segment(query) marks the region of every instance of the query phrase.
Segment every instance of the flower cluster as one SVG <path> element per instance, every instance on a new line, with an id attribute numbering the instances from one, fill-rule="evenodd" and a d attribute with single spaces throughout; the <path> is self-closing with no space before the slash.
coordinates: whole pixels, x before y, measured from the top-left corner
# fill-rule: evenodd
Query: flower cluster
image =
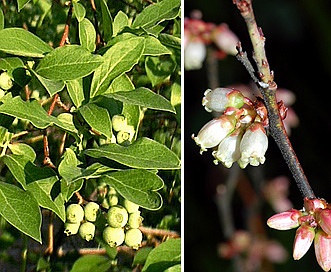
<path id="1" fill-rule="evenodd" d="M 287 230 L 297 228 L 293 248 L 293 258 L 297 260 L 301 259 L 306 253 L 314 241 L 315 254 L 319 265 L 325 271 L 329 271 L 331 268 L 331 205 L 322 199 L 312 199 L 304 198 L 304 208 L 301 210 L 291 209 L 287 211 L 279 213 L 269 218 L 267 222 L 269 227 L 280 230 Z"/>
<path id="2" fill-rule="evenodd" d="M 217 88 L 213 90 L 208 89 L 205 93 L 202 103 L 205 108 L 208 112 L 215 112 L 222 115 L 208 122 L 200 131 L 196 137 L 192 136 L 196 143 L 201 149 L 200 153 L 210 148 L 219 147 L 211 153 L 215 158 L 215 164 L 220 162 L 225 166 L 230 168 L 234 162 L 237 162 L 241 168 L 245 168 L 249 164 L 255 166 L 265 163 L 265 155 L 268 145 L 268 139 L 264 125 L 268 123 L 266 114 L 266 110 L 262 110 L 265 106 L 260 100 L 253 102 L 239 91 L 235 89 L 225 88 Z"/>
<path id="3" fill-rule="evenodd" d="M 236 55 L 237 53 L 236 46 L 239 40 L 237 36 L 230 30 L 227 24 L 223 23 L 219 25 L 216 25 L 212 23 L 205 22 L 197 18 L 185 18 L 184 25 L 184 64 L 186 70 L 193 70 L 200 69 L 206 56 L 206 45 L 213 44 L 218 50 L 217 57 L 221 59 L 229 55 Z M 194 16 L 197 17 L 202 17 L 200 16 Z"/>

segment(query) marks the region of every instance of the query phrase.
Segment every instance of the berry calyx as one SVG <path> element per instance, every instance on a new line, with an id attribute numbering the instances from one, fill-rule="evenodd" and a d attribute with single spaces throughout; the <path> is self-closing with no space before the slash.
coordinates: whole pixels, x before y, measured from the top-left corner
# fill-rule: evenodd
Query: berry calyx
<path id="1" fill-rule="evenodd" d="M 84 216 L 84 211 L 81 205 L 77 204 L 71 204 L 67 207 L 66 212 L 66 216 L 67 222 L 72 223 L 79 223 L 83 220 Z"/>
<path id="2" fill-rule="evenodd" d="M 125 235 L 124 230 L 121 228 L 114 228 L 109 226 L 105 228 L 103 232 L 103 238 L 106 243 L 111 247 L 119 246 L 124 243 Z"/>
<path id="3" fill-rule="evenodd" d="M 128 213 L 126 209 L 122 206 L 118 205 L 114 206 L 112 206 L 108 211 L 107 216 L 107 220 L 109 225 L 114 228 L 120 228 L 125 226 L 128 221 Z"/>
<path id="4" fill-rule="evenodd" d="M 88 221 L 93 222 L 95 222 L 98 214 L 99 208 L 100 208 L 98 204 L 94 202 L 89 202 L 89 203 L 85 205 L 84 210 L 85 219 Z"/>
<path id="5" fill-rule="evenodd" d="M 140 246 L 142 241 L 143 235 L 142 237 L 142 232 L 137 228 L 132 228 L 127 231 L 125 235 L 125 244 L 128 246 L 133 248 L 134 249 L 138 249 Z"/>
<path id="6" fill-rule="evenodd" d="M 80 223 L 72 223 L 66 222 L 64 226 L 64 233 L 68 236 L 77 234 L 80 226 Z"/>
<path id="7" fill-rule="evenodd" d="M 94 238 L 95 230 L 95 225 L 93 223 L 89 222 L 82 223 L 79 229 L 79 233 L 82 238 L 87 241 L 89 241 L 93 239 Z"/>

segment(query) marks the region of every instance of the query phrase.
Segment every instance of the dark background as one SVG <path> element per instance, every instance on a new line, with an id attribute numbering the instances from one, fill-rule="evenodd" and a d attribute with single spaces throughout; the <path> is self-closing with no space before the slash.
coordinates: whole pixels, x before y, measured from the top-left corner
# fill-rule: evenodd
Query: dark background
<path id="1" fill-rule="evenodd" d="M 292 130 L 291 141 L 303 168 L 316 195 L 331 202 L 330 142 L 331 122 L 329 117 L 331 93 L 330 81 L 331 77 L 331 2 L 327 0 L 270 0 L 266 1 L 256 0 L 253 5 L 257 22 L 266 37 L 266 52 L 271 68 L 275 73 L 275 80 L 279 87 L 287 88 L 296 94 L 296 101 L 293 107 L 300 119 L 300 125 Z M 185 271 L 234 271 L 230 261 L 222 260 L 217 254 L 217 245 L 224 240 L 222 226 L 215 203 L 216 186 L 222 182 L 223 166 L 215 166 L 210 151 L 200 155 L 199 149 L 191 138 L 192 133 L 197 134 L 201 127 L 213 117 L 202 108 L 201 101 L 204 91 L 209 89 L 205 65 L 200 71 L 185 71 L 184 90 L 185 119 L 184 134 L 184 162 L 185 166 L 184 183 L 184 207 Z M 218 24 L 224 22 L 233 30 L 242 42 L 244 50 L 250 53 L 251 49 L 245 24 L 238 11 L 230 0 L 184 1 L 185 17 L 189 16 L 192 10 L 197 9 L 202 12 L 204 21 Z M 259 173 L 263 173 L 263 179 L 269 179 L 281 175 L 285 175 L 291 178 L 290 193 L 289 197 L 295 208 L 300 209 L 303 203 L 301 195 L 297 188 L 279 151 L 270 136 L 265 165 L 259 167 Z M 276 231 L 266 228 L 269 236 L 281 242 L 289 250 L 289 257 L 286 263 L 273 266 L 272 271 L 323 271 L 317 264 L 312 246 L 306 255 L 299 261 L 292 260 L 292 247 L 295 231 Z M 247 83 L 251 80 L 244 68 L 231 55 L 219 62 L 219 80 L 221 86 L 236 83 Z M 241 201 L 234 195 L 232 212 L 238 229 L 246 229 L 243 218 L 247 215 Z M 250 177 L 254 167 L 247 167 L 244 174 Z M 270 208 L 264 215 L 265 222 L 270 215 Z"/>

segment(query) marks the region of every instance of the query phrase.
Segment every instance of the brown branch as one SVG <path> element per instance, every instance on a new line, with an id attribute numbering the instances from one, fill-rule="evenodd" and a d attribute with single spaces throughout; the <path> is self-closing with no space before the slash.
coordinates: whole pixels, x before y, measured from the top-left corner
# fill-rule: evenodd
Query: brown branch
<path id="1" fill-rule="evenodd" d="M 166 230 L 160 229 L 155 229 L 141 226 L 141 227 L 138 228 L 142 231 L 143 234 L 148 235 L 156 236 L 161 237 L 167 237 L 176 238 L 180 238 L 180 236 L 177 232 L 173 231 Z"/>

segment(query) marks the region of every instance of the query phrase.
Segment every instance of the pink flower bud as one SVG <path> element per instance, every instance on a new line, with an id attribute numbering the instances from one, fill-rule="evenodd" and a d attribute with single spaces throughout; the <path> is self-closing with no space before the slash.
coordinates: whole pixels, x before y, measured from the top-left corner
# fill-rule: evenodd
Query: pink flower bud
<path id="1" fill-rule="evenodd" d="M 320 229 L 316 232 L 314 243 L 316 259 L 321 268 L 325 271 L 329 271 L 331 268 L 331 236 L 327 235 L 325 232 Z"/>
<path id="2" fill-rule="evenodd" d="M 217 151 L 213 151 L 212 155 L 216 158 L 215 163 L 216 164 L 217 164 L 219 160 L 225 167 L 230 168 L 234 162 L 238 160 L 239 159 L 241 155 L 240 150 L 240 142 L 243 134 L 240 129 L 238 129 L 222 140 L 218 147 Z"/>
<path id="3" fill-rule="evenodd" d="M 298 222 L 299 217 L 303 214 L 299 210 L 293 209 L 291 209 L 291 210 L 276 214 L 269 218 L 267 222 L 267 225 L 272 228 L 279 230 L 287 230 L 298 227 L 299 225 L 299 220 Z"/>
<path id="4" fill-rule="evenodd" d="M 223 23 L 216 28 L 215 29 L 213 33 L 213 40 L 217 47 L 226 53 L 230 55 L 235 55 L 238 53 L 236 47 L 239 40 L 237 36 L 229 29 L 228 25 Z"/>
<path id="5" fill-rule="evenodd" d="M 306 253 L 310 247 L 314 239 L 315 233 L 314 228 L 313 228 L 306 224 L 303 224 L 297 229 L 293 247 L 293 256 L 294 260 L 298 260 L 302 258 Z"/>
<path id="6" fill-rule="evenodd" d="M 315 218 L 318 224 L 323 230 L 323 231 L 329 235 L 331 235 L 331 209 L 327 208 L 325 209 L 317 209 L 315 212 Z"/>
<path id="7" fill-rule="evenodd" d="M 327 202 L 323 199 L 314 198 L 314 199 L 305 198 L 304 201 L 304 205 L 306 212 L 310 213 L 314 213 L 316 209 L 323 209 L 327 207 Z"/>
<path id="8" fill-rule="evenodd" d="M 186 70 L 197 70 L 201 68 L 204 60 L 205 60 L 206 56 L 206 47 L 202 40 L 195 39 L 197 40 L 192 40 L 188 42 L 185 48 L 184 53 L 184 65 Z"/>
<path id="9" fill-rule="evenodd" d="M 211 148 L 216 146 L 230 133 L 234 130 L 236 121 L 233 116 L 223 115 L 218 118 L 213 119 L 203 126 L 196 137 L 192 136 L 195 141 L 197 145 L 201 147 L 201 153 L 207 150 L 207 148 Z"/>
<path id="10" fill-rule="evenodd" d="M 238 159 L 238 163 L 241 168 L 245 168 L 249 163 L 254 166 L 258 166 L 261 162 L 262 165 L 265 161 L 265 153 L 268 147 L 268 138 L 266 134 L 265 130 L 261 123 L 255 122 L 245 131 L 240 145 L 241 157 L 239 161 Z"/>

